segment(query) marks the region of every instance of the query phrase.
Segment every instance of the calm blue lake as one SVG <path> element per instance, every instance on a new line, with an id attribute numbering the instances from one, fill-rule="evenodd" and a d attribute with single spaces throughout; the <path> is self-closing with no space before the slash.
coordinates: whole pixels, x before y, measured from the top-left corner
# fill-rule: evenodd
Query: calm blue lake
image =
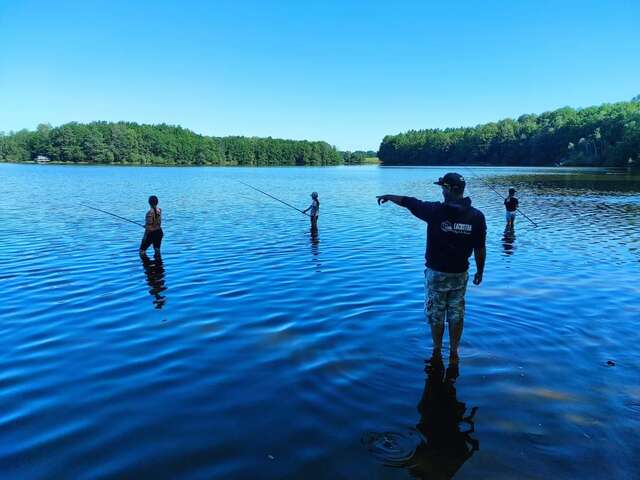
<path id="1" fill-rule="evenodd" d="M 599 171 L 497 168 L 463 169 L 473 203 L 485 213 L 488 222 L 487 263 L 483 285 L 469 286 L 459 371 L 424 373 L 432 342 L 423 314 L 425 225 L 399 206 L 376 204 L 375 195 L 393 193 L 439 200 L 440 190 L 431 183 L 450 169 L 355 167 L 242 169 L 3 165 L 0 173 L 0 477 L 23 479 L 173 478 L 438 479 L 640 479 L 636 457 L 640 444 L 640 177 Z M 150 193 L 159 196 L 165 235 L 161 260 L 142 261 L 137 253 L 142 228 L 78 205 L 82 202 L 142 222 Z M 515 235 L 505 235 L 503 202 L 484 182 L 506 193 L 509 185 L 518 189 L 522 209 L 539 227 L 518 216 Z M 307 217 L 237 182 L 247 182 L 302 209 L 309 205 L 311 191 L 318 191 L 321 205 L 318 236 L 310 235 Z"/>

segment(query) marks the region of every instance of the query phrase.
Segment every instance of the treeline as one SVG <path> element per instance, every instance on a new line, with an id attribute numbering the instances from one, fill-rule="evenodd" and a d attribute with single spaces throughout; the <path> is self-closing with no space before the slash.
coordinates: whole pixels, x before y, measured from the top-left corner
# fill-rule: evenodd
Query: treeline
<path id="1" fill-rule="evenodd" d="M 538 115 L 530 114 L 521 116 L 516 120 L 508 119 L 467 128 L 458 128 L 415 130 L 383 138 L 378 155 L 383 165 L 458 165 L 462 164 L 479 165 L 519 165 L 540 166 L 563 165 L 616 166 L 636 165 L 640 164 L 640 95 L 629 102 L 622 102 L 581 109 L 567 107 Z"/>
<path id="2" fill-rule="evenodd" d="M 347 165 L 358 165 L 366 163 L 370 163 L 374 160 L 376 160 L 377 152 L 373 151 L 341 151 L 340 153 L 342 157 L 343 163 Z"/>
<path id="3" fill-rule="evenodd" d="M 55 128 L 45 124 L 39 125 L 35 131 L 24 130 L 7 134 L 0 133 L 0 161 L 11 162 L 35 161 L 41 156 L 55 162 L 84 163 L 182 165 L 267 166 L 274 165 L 332 165 L 341 164 L 343 160 L 339 152 L 326 142 L 317 142 L 248 137 L 210 137 L 197 134 L 181 127 L 166 125 L 145 125 L 129 122 L 97 122 L 82 124 L 73 122 Z"/>

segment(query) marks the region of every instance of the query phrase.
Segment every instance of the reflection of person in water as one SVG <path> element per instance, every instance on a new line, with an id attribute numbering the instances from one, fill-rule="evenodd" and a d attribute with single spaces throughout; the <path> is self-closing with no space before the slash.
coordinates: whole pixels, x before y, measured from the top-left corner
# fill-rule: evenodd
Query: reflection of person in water
<path id="1" fill-rule="evenodd" d="M 421 479 L 451 479 L 460 468 L 479 448 L 479 442 L 470 436 L 474 431 L 474 416 L 478 407 L 473 407 L 466 417 L 466 404 L 457 400 L 455 382 L 459 374 L 457 364 L 452 364 L 445 370 L 441 358 L 433 358 L 427 369 L 427 378 L 423 395 L 418 405 L 418 410 L 422 417 L 416 428 L 424 439 L 416 449 L 409 463 L 409 471 L 415 477 Z"/>
<path id="2" fill-rule="evenodd" d="M 311 230 L 310 235 L 310 242 L 312 257 L 313 262 L 316 264 L 316 271 L 319 272 L 320 270 L 321 264 L 319 260 L 319 243 L 320 243 L 317 229 L 315 230 Z"/>
<path id="3" fill-rule="evenodd" d="M 504 231 L 502 242 L 505 255 L 512 255 L 514 252 L 514 244 L 516 237 L 514 229 L 507 226 Z"/>
<path id="4" fill-rule="evenodd" d="M 164 277 L 165 273 L 163 262 L 160 255 L 154 255 L 153 261 L 145 254 L 141 254 L 141 259 L 144 271 L 147 278 L 147 283 L 150 288 L 149 292 L 154 298 L 153 303 L 156 309 L 162 309 L 166 301 L 166 297 L 160 294 L 166 290 Z"/>

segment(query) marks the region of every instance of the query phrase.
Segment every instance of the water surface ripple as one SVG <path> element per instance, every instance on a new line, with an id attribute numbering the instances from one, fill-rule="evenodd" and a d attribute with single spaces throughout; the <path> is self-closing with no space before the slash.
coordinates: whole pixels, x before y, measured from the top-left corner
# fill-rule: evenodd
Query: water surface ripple
<path id="1" fill-rule="evenodd" d="M 488 220 L 488 258 L 484 284 L 469 288 L 459 371 L 429 371 L 429 333 L 422 314 L 425 226 L 399 207 L 376 205 L 375 194 L 394 193 L 437 199 L 440 192 L 432 183 L 446 168 L 280 168 L 266 169 L 91 167 L 0 165 L 0 444 L 0 476 L 19 479 L 72 478 L 347 478 L 573 479 L 640 478 L 634 455 L 640 446 L 640 333 L 640 178 L 570 170 L 482 168 L 467 176 L 470 195 Z M 141 222 L 148 194 L 157 194 L 166 216 L 162 259 L 139 259 L 140 228 L 78 205 L 84 202 Z M 514 234 L 505 233 L 502 202 L 483 182 L 505 191 L 512 184 L 518 189 L 524 211 L 540 225 L 537 229 L 520 217 Z M 319 191 L 321 204 L 318 236 L 311 236 L 306 217 L 236 182 L 245 181 L 303 209 L 308 205 L 310 191 Z"/>

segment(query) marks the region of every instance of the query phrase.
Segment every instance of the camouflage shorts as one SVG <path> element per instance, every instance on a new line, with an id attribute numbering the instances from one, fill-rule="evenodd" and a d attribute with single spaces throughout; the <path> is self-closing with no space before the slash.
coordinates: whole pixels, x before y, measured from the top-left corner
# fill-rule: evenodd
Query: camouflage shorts
<path id="1" fill-rule="evenodd" d="M 426 268 L 425 273 L 425 315 L 429 324 L 434 325 L 444 324 L 445 317 L 448 323 L 456 323 L 462 321 L 464 317 L 466 287 L 468 279 L 468 273 L 449 273 L 439 272 Z"/>

